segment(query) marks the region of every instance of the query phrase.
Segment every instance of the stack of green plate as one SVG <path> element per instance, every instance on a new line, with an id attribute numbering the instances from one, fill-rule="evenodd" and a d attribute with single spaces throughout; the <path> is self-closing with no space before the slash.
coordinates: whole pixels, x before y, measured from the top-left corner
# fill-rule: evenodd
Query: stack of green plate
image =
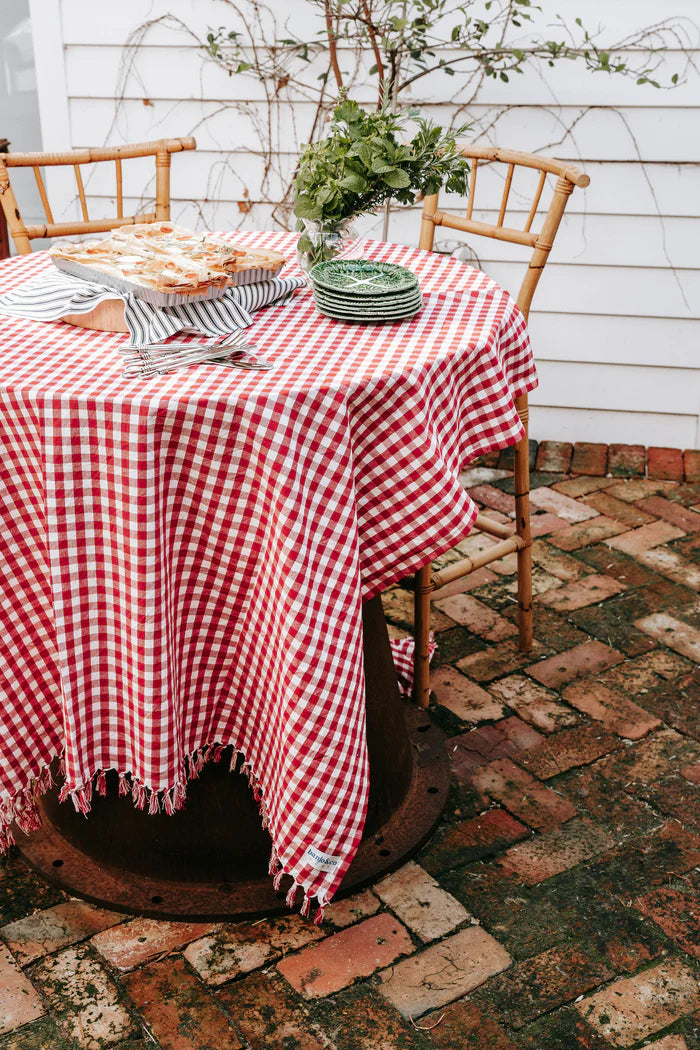
<path id="1" fill-rule="evenodd" d="M 333 260 L 315 265 L 309 275 L 312 283 L 316 305 L 323 314 L 331 318 L 359 323 L 393 322 L 410 317 L 422 309 L 423 303 L 418 278 L 413 272 L 399 265 L 368 260 Z"/>

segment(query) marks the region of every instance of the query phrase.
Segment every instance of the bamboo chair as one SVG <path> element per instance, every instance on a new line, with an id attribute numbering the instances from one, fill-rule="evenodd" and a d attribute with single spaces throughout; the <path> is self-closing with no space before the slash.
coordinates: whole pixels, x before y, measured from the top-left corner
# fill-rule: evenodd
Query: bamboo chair
<path id="1" fill-rule="evenodd" d="M 63 153 L 14 153 L 0 154 L 0 202 L 18 253 L 26 254 L 31 252 L 31 240 L 78 234 L 106 232 L 119 226 L 170 219 L 170 172 L 171 154 L 196 148 L 195 138 L 186 137 L 113 147 L 78 149 Z M 123 215 L 122 161 L 147 155 L 155 158 L 156 180 L 155 211 L 129 216 Z M 59 166 L 73 166 L 82 213 L 82 221 L 55 223 L 40 168 Z M 90 220 L 81 170 L 82 164 L 112 162 L 115 166 L 117 215 L 111 218 Z M 46 217 L 46 224 L 25 225 L 10 182 L 9 168 L 32 167 Z"/>
<path id="2" fill-rule="evenodd" d="M 591 182 L 588 176 L 576 168 L 546 157 L 489 147 L 467 146 L 461 152 L 473 161 L 465 218 L 438 210 L 438 195 L 427 196 L 424 201 L 419 248 L 432 251 L 436 226 L 458 230 L 532 248 L 532 252 L 517 298 L 517 303 L 527 321 L 533 296 L 548 258 L 569 197 L 575 187 L 585 188 Z M 517 565 L 519 646 L 523 651 L 532 647 L 532 565 L 529 494 L 528 399 L 524 394 L 514 402 L 526 432 L 514 449 L 515 521 L 513 526 L 500 524 L 481 514 L 477 516 L 473 529 L 495 538 L 496 542 L 483 551 L 435 571 L 428 564 L 417 572 L 413 580 L 415 619 L 414 698 L 420 707 L 428 707 L 430 691 L 430 653 L 429 649 L 430 605 L 442 588 L 511 553 L 517 553 Z M 496 224 L 472 219 L 479 164 L 498 164 L 505 169 L 505 182 Z M 537 169 L 540 173 L 523 230 L 504 224 L 515 168 Z M 532 227 L 549 174 L 557 176 L 552 197 L 539 233 L 532 233 Z"/>

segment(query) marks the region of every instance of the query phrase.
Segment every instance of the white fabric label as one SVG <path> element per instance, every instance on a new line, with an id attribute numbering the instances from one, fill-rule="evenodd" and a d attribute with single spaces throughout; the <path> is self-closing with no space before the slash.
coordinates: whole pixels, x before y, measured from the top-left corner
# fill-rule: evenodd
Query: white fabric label
<path id="1" fill-rule="evenodd" d="M 335 856 L 324 853 L 314 847 L 309 846 L 305 854 L 305 858 L 314 870 L 323 871 L 331 871 L 339 864 L 339 858 Z"/>

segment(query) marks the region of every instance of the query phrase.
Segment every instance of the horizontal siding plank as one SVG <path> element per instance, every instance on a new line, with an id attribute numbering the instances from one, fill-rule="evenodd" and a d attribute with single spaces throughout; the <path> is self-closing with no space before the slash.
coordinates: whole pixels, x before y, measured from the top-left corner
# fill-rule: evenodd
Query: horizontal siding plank
<path id="1" fill-rule="evenodd" d="M 573 408 L 542 404 L 539 400 L 539 392 L 535 391 L 530 397 L 533 408 L 530 417 L 530 434 L 536 441 L 549 440 L 572 442 L 583 441 L 683 448 L 698 448 L 698 417 L 670 415 L 655 413 L 638 413 L 630 408 L 615 412 Z"/>
<path id="2" fill-rule="evenodd" d="M 537 360 L 580 362 L 640 365 L 669 370 L 700 368 L 700 355 L 698 351 L 698 321 L 659 318 L 553 313 L 543 313 L 536 309 L 531 313 L 529 325 L 533 349 Z M 693 381 L 700 387 L 700 376 Z"/>
<path id="3" fill-rule="evenodd" d="M 216 0 L 153 0 L 146 8 L 141 0 L 123 0 L 110 6 L 109 18 L 95 18 L 94 0 L 62 0 L 63 41 L 70 44 L 91 43 L 112 43 L 116 39 L 124 39 L 141 23 L 168 13 L 182 20 L 192 28 L 234 24 L 222 4 Z M 664 17 L 657 0 L 635 0 L 634 5 L 612 4 L 603 0 L 588 0 L 582 13 L 585 25 L 592 31 L 602 26 L 603 32 L 599 41 L 601 47 L 619 40 L 643 26 L 655 25 Z M 291 18 L 294 31 L 301 36 L 306 31 L 315 29 L 318 24 L 308 3 L 303 0 L 285 0 L 283 18 Z M 546 6 L 540 15 L 534 6 L 530 9 L 535 21 L 524 25 L 525 31 L 516 35 L 527 41 L 537 27 L 548 38 L 559 35 L 552 27 L 551 9 Z M 697 0 L 674 0 L 670 13 L 674 20 L 687 19 L 691 33 L 697 18 Z M 177 35 L 158 25 L 150 32 L 149 41 L 169 44 Z M 469 12 L 474 16 L 483 14 L 483 3 Z"/>
<path id="4" fill-rule="evenodd" d="M 696 416 L 700 413 L 700 361 L 697 369 L 662 369 L 646 368 L 641 365 L 623 365 L 600 362 L 591 363 L 548 361 L 539 358 L 538 362 L 539 398 L 544 404 L 566 407 L 618 411 L 632 408 L 638 412 Z"/>
<path id="5" fill-rule="evenodd" d="M 642 108 L 617 111 L 594 107 L 581 117 L 570 137 L 562 130 L 577 120 L 582 111 L 580 107 L 558 107 L 551 109 L 513 106 L 503 114 L 491 136 L 515 149 L 546 149 L 551 153 L 618 161 L 700 162 L 700 138 L 697 134 L 700 109 L 676 109 L 671 116 L 665 109 Z M 239 109 L 213 102 L 183 101 L 178 103 L 153 97 L 146 106 L 141 100 L 126 100 L 121 104 L 116 129 L 125 138 L 147 137 L 156 134 L 196 133 L 202 148 L 213 150 L 259 142 L 257 128 L 266 117 L 261 103 L 252 102 Z M 274 145 L 280 152 L 295 152 L 298 143 L 308 139 L 313 120 L 314 105 L 301 101 L 292 108 L 273 105 Z M 94 138 L 95 128 L 110 129 L 115 125 L 115 104 L 112 99 L 70 99 L 70 117 L 74 142 L 87 142 Z M 449 123 L 453 110 L 443 105 L 426 105 L 423 112 L 441 123 Z M 486 106 L 469 106 L 469 114 L 476 123 L 490 114 Z"/>
<path id="6" fill-rule="evenodd" d="M 555 262 L 547 266 L 546 276 L 537 291 L 537 307 L 539 311 L 611 315 L 692 318 L 700 318 L 700 271 L 678 271 L 674 274 L 671 270 L 589 266 L 583 270 L 573 266 L 566 266 Z M 510 290 L 518 288 L 521 280 L 521 268 L 511 263 L 495 263 L 483 268 L 499 283 Z"/>
<path id="7" fill-rule="evenodd" d="M 589 105 L 629 107 L 697 107 L 700 76 L 694 71 L 669 94 L 648 85 L 638 86 L 634 79 L 618 76 L 590 75 L 581 64 L 578 70 L 564 63 L 547 70 L 546 80 L 536 67 L 527 67 L 522 75 L 512 77 L 518 90 L 514 100 L 512 86 L 489 78 L 479 91 L 479 104 L 498 107 L 516 101 L 520 105 Z M 185 47 L 187 39 L 183 34 L 183 44 L 154 46 L 146 42 L 139 47 L 137 59 L 124 87 L 126 98 L 142 98 L 244 101 L 265 98 L 264 86 L 251 74 L 230 75 L 193 43 Z M 67 46 L 65 53 L 68 94 L 74 98 L 114 98 L 116 85 L 122 81 L 124 45 L 113 41 L 109 45 L 97 46 L 92 43 Z M 465 82 L 458 76 L 449 81 L 444 71 L 436 71 L 415 82 L 405 96 L 406 103 L 424 104 L 431 99 L 454 97 L 456 81 Z M 374 59 L 369 54 L 352 89 L 353 98 L 369 102 L 376 100 L 376 88 L 368 71 Z M 302 81 L 312 89 L 318 87 L 318 76 L 327 68 L 327 57 L 319 55 L 299 70 Z M 447 61 L 460 57 L 458 51 L 440 48 L 440 57 Z M 340 50 L 343 68 L 353 69 L 353 55 Z M 638 61 L 638 56 L 622 53 L 621 60 Z M 298 90 L 291 97 L 302 98 Z M 692 55 L 697 62 L 700 51 Z"/>

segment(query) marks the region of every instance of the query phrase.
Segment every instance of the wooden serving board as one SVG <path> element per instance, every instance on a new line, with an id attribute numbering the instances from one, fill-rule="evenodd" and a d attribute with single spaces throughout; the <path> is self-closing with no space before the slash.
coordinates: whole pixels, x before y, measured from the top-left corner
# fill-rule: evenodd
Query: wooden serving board
<path id="1" fill-rule="evenodd" d="M 64 315 L 61 320 L 75 326 L 93 330 L 112 332 L 129 332 L 124 317 L 124 301 L 116 300 L 105 300 L 100 303 L 90 312 Z"/>

